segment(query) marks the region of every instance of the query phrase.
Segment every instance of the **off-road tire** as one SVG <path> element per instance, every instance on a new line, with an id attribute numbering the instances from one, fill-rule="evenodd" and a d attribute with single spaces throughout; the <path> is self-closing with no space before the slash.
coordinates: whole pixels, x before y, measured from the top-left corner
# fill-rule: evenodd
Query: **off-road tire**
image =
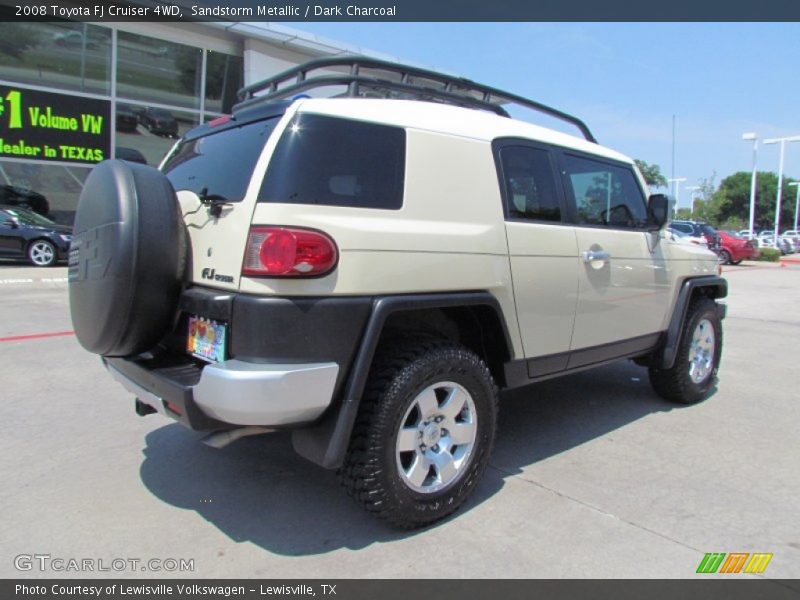
<path id="1" fill-rule="evenodd" d="M 722 348 L 722 329 L 717 306 L 713 300 L 702 297 L 693 300 L 688 309 L 681 332 L 679 345 L 673 366 L 667 370 L 653 367 L 649 368 L 649 377 L 651 385 L 658 395 L 671 402 L 682 404 L 694 404 L 705 399 L 716 383 Z M 714 341 L 713 362 L 710 370 L 702 380 L 695 382 L 690 375 L 690 357 L 694 340 L 694 335 L 700 323 L 705 320 L 713 327 Z"/>
<path id="2" fill-rule="evenodd" d="M 368 511 L 400 528 L 413 529 L 429 525 L 453 513 L 475 488 L 485 469 L 494 444 L 497 419 L 497 387 L 484 361 L 467 348 L 449 341 L 435 338 L 416 338 L 384 344 L 379 349 L 369 377 L 345 461 L 339 473 L 341 481 L 348 493 Z M 423 390 L 440 382 L 452 382 L 463 388 L 472 398 L 477 418 L 477 430 L 471 454 L 452 484 L 439 491 L 420 493 L 413 490 L 403 481 L 397 461 L 397 437 L 409 409 Z"/>

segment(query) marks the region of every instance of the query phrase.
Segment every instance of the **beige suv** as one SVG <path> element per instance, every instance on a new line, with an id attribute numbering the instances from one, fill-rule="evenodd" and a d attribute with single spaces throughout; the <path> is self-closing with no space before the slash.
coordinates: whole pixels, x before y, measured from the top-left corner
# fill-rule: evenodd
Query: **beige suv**
<path id="1" fill-rule="evenodd" d="M 324 467 L 339 469 L 344 487 L 367 509 L 401 527 L 421 527 L 451 514 L 476 487 L 490 457 L 496 433 L 498 392 L 625 358 L 647 367 L 656 393 L 670 401 L 694 404 L 714 386 L 721 353 L 726 285 L 713 252 L 671 242 L 663 233 L 669 210 L 665 196 L 651 196 L 631 159 L 598 144 L 581 120 L 538 103 L 466 80 L 357 57 L 318 60 L 244 89 L 233 114 L 198 127 L 179 140 L 158 169 L 121 161 L 101 162 L 86 181 L 75 224 L 69 271 L 72 320 L 81 345 L 102 357 L 110 373 L 135 395 L 138 415 L 156 412 L 208 434 L 207 442 L 219 447 L 246 435 L 291 428 L 295 451 Z M 581 138 L 509 118 L 505 110 L 514 103 L 576 126 Z"/>

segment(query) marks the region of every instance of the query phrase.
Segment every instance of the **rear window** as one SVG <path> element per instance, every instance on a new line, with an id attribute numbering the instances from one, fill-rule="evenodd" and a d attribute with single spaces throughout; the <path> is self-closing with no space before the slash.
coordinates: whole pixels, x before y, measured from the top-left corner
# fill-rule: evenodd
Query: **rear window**
<path id="1" fill-rule="evenodd" d="M 310 114 L 302 114 L 297 116 L 284 132 L 271 159 L 259 196 L 259 202 L 307 204 L 396 210 L 402 208 L 405 165 L 405 130 L 401 128 Z"/>
<path id="2" fill-rule="evenodd" d="M 252 176 L 255 165 L 268 138 L 277 123 L 278 117 L 243 125 L 194 139 L 181 142 L 166 162 L 163 170 L 175 189 L 192 191 L 199 195 L 219 196 L 230 202 L 237 202 L 243 199 Z"/>

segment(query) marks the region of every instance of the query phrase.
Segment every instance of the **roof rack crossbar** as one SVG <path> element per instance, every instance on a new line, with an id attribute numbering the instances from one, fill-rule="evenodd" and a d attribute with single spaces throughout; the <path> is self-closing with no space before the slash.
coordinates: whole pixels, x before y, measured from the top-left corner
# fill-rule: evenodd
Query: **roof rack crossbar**
<path id="1" fill-rule="evenodd" d="M 332 85 L 347 85 L 347 96 L 357 96 L 362 86 L 406 93 L 422 98 L 434 98 L 443 102 L 491 111 L 502 116 L 510 116 L 500 104 L 515 104 L 547 115 L 577 127 L 588 141 L 597 142 L 584 121 L 574 116 L 533 100 L 468 80 L 428 70 L 360 56 L 335 56 L 315 59 L 240 89 L 238 93 L 241 106 L 257 102 L 283 99 L 301 92 Z M 374 69 L 399 75 L 400 81 L 361 74 L 362 69 Z M 349 73 L 314 75 L 309 72 L 334 67 L 349 67 Z M 412 82 L 415 77 L 440 86 L 434 87 Z M 266 90 L 266 94 L 255 95 Z M 480 94 L 479 98 L 471 94 Z"/>

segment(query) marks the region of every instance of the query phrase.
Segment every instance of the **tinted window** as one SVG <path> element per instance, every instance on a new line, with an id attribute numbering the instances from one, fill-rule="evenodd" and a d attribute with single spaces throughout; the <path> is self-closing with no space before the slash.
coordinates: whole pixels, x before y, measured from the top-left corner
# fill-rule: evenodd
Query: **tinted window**
<path id="1" fill-rule="evenodd" d="M 398 210 L 402 205 L 405 164 L 405 131 L 400 128 L 308 114 L 300 115 L 287 127 L 272 157 L 259 197 L 259 201 L 304 204 L 312 204 Z"/>
<path id="2" fill-rule="evenodd" d="M 561 221 L 561 209 L 548 153 L 544 150 L 527 147 L 510 146 L 502 148 L 500 152 L 508 217 L 553 221 Z"/>
<path id="3" fill-rule="evenodd" d="M 205 190 L 204 194 L 220 196 L 231 202 L 242 200 L 252 176 L 254 167 L 265 144 L 277 121 L 277 118 L 252 123 L 182 142 L 168 159 L 163 169 L 175 190 L 189 190 L 201 195 L 201 191 Z"/>
<path id="4" fill-rule="evenodd" d="M 630 168 L 621 167 L 598 161 L 564 154 L 566 173 L 570 180 L 573 198 L 577 212 L 577 223 L 601 226 L 638 228 L 647 226 L 647 213 L 644 197 Z"/>

